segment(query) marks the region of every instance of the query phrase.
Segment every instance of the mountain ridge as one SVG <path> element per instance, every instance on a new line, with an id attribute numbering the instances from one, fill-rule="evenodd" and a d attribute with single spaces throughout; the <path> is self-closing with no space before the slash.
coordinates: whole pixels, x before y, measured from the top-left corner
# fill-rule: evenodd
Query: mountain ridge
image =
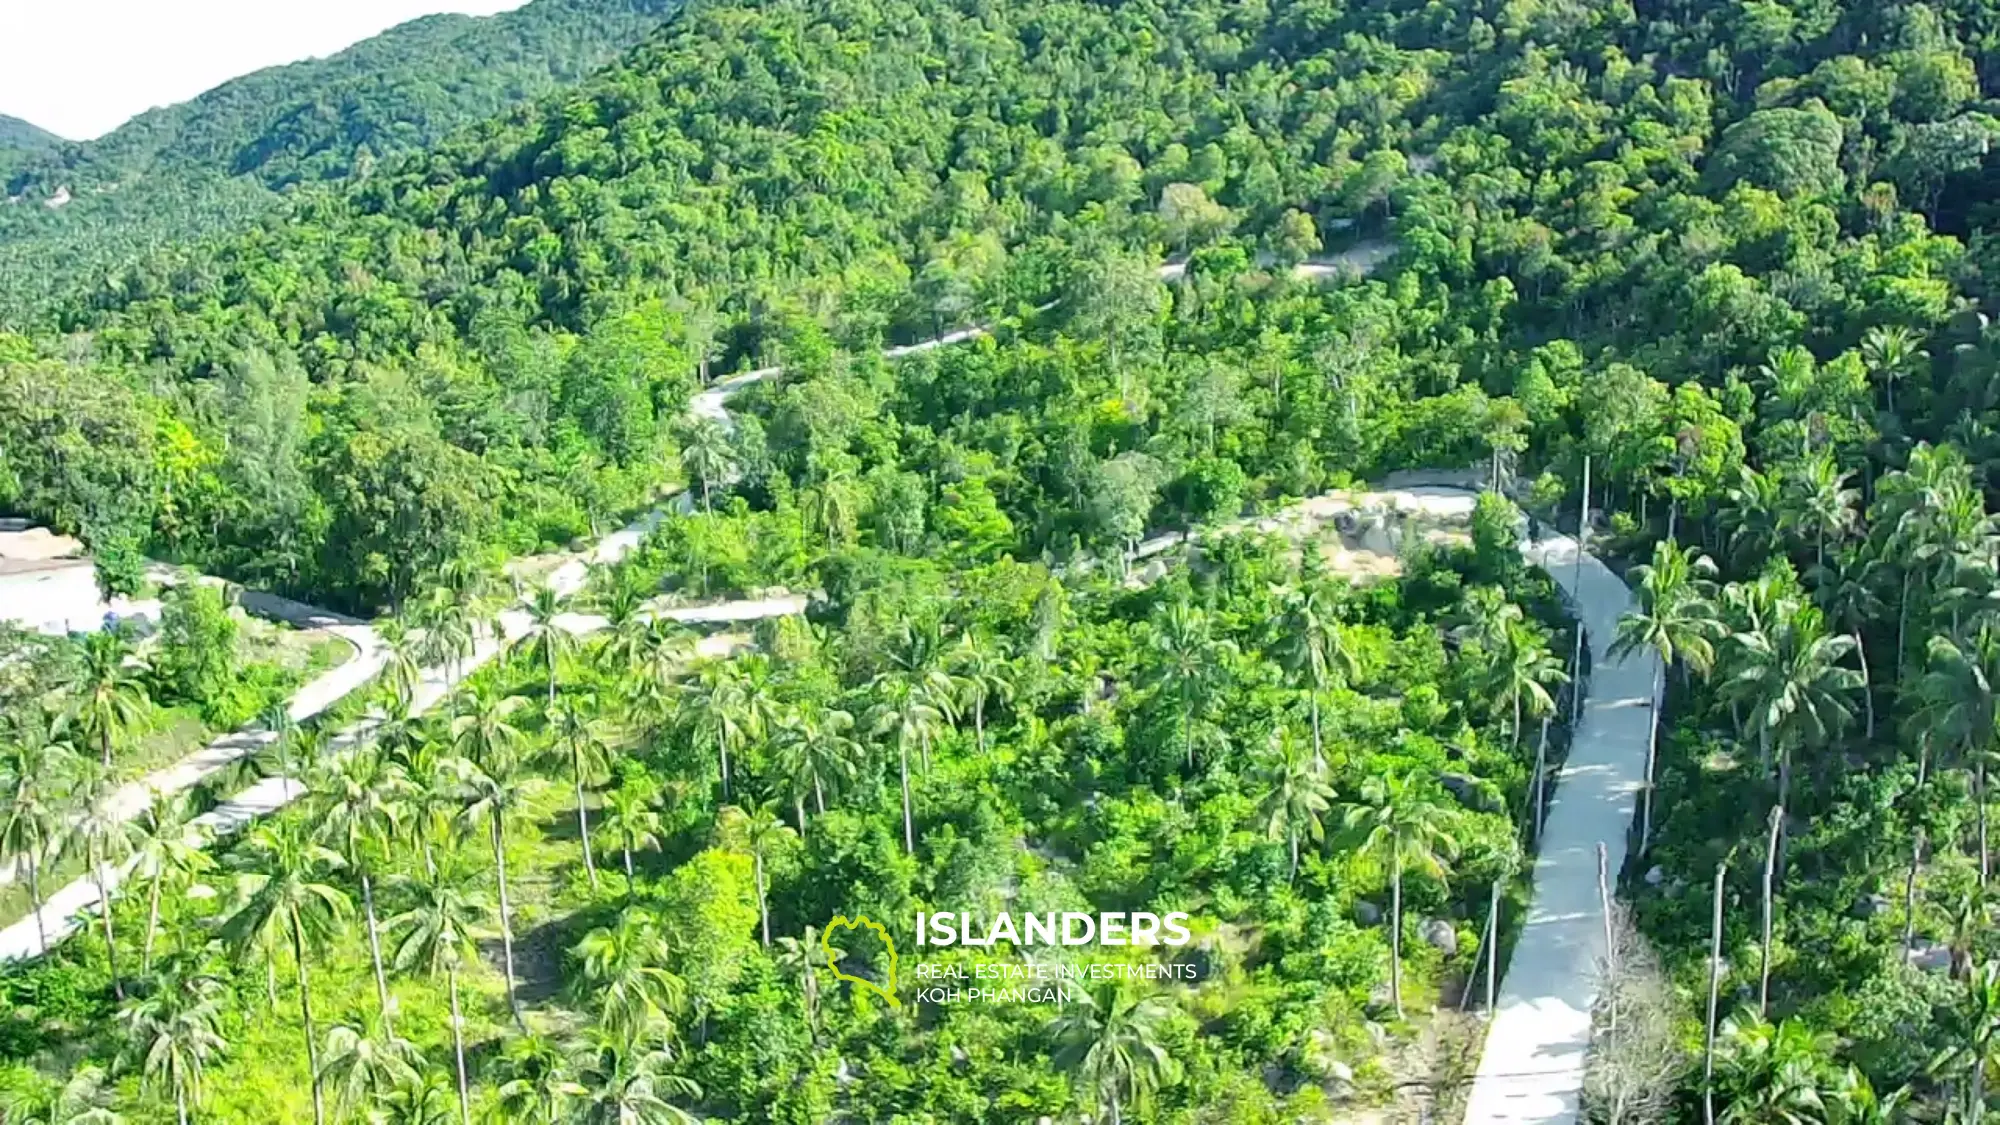
<path id="1" fill-rule="evenodd" d="M 492 17 L 440 14 L 418 17 L 328 56 L 265 68 L 226 81 L 184 102 L 145 111 L 99 139 L 69 143 L 23 122 L 25 143 L 10 157 L 0 141 L 0 190 L 26 201 L 47 201 L 67 190 L 72 200 L 60 208 L 18 207 L 0 211 L 0 324 L 25 324 L 67 284 L 92 282 L 114 266 L 149 250 L 239 230 L 295 187 L 368 174 L 381 159 L 430 146 L 461 127 L 493 117 L 568 85 L 612 62 L 676 11 L 680 0 L 538 0 Z"/>

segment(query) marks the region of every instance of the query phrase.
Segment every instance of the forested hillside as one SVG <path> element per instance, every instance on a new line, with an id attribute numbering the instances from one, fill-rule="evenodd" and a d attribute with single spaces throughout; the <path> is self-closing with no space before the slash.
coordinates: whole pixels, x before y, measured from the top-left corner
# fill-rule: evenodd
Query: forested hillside
<path id="1" fill-rule="evenodd" d="M 0 114 L 0 153 L 5 153 L 8 160 L 19 159 L 22 155 L 41 151 L 61 144 L 62 140 L 29 122 Z"/>
<path id="2" fill-rule="evenodd" d="M 1980 1120 L 2000 1057 L 2000 945 L 1991 928 L 1987 776 L 2000 735 L 2000 524 L 1990 512 L 2000 440 L 1991 164 L 2000 25 L 1978 2 L 1695 4 L 704 0 L 581 86 L 390 161 L 215 245 L 175 249 L 69 290 L 46 324 L 0 340 L 0 504 L 80 531 L 115 557 L 143 550 L 398 619 L 412 670 L 512 594 L 490 578 L 501 560 L 581 541 L 678 483 L 699 499 L 592 590 L 607 636 L 569 640 L 542 597 L 529 643 L 430 721 L 406 720 L 409 672 L 384 680 L 385 739 L 312 781 L 313 798 L 226 853 L 239 895 L 172 895 L 164 922 L 140 902 L 6 987 L 65 1013 L 58 1028 L 6 1031 L 20 1056 L 101 1064 L 102 1095 L 153 1121 L 190 1096 L 226 1121 L 374 1107 L 400 1121 L 472 1106 L 510 1120 L 677 1119 L 1256 1122 L 1336 1119 L 1420 1087 L 1448 1101 L 1459 1082 L 1423 1012 L 1467 988 L 1488 896 L 1515 893 L 1540 715 L 1558 715 L 1564 625 L 1546 576 L 1519 565 L 1508 506 L 1484 499 L 1468 546 L 1415 552 L 1401 577 L 1351 590 L 1286 542 L 1227 539 L 1152 585 L 1124 584 L 1115 560 L 1147 531 L 1220 524 L 1391 469 L 1482 463 L 1542 519 L 1573 519 L 1589 457 L 1593 547 L 1626 571 L 1640 601 L 1620 640 L 1664 657 L 1658 752 L 1624 889 L 1631 907 L 1588 1091 L 1599 1118 L 1746 1122 Z M 1199 916 L 1201 988 L 1117 988 L 1074 1010 L 886 1010 L 837 992 L 810 955 L 828 916 L 1003 904 L 1182 905 Z M 702 663 L 636 608 L 658 592 L 701 601 L 780 585 L 823 593 L 810 622 L 761 627 L 755 656 Z M 231 1081 L 202 1088 L 138 1065 L 115 1028 L 165 1030 Z M 771 364 L 786 372 L 738 398 L 736 426 L 682 421 L 690 390 L 724 372 Z M 977 320 L 993 335 L 889 363 L 880 348 Z M 1375 274 L 1298 278 L 1292 264 L 1345 251 Z M 314 933 L 272 922 L 268 885 L 294 887 Z M 82 693 L 58 668 L 20 690 L 53 706 Z M 173 953 L 124 996 L 140 935 Z M 63 742 L 37 709 L 9 735 L 24 748 Z M 377 873 L 392 942 L 373 948 Z"/>
<path id="3" fill-rule="evenodd" d="M 268 69 L 225 83 L 190 101 L 145 112 L 100 139 L 72 144 L 32 129 L 34 159 L 0 154 L 0 193 L 38 204 L 66 192 L 69 202 L 58 208 L 22 206 L 0 210 L 0 324 L 23 323 L 54 294 L 149 251 L 239 230 L 278 205 L 277 194 L 292 186 L 365 174 L 381 159 L 423 148 L 457 130 L 578 80 L 616 58 L 673 12 L 674 0 L 536 0 L 519 9 L 485 18 L 441 14 L 414 20 L 331 56 Z M 0 149 L 8 148 L 6 122 L 0 120 Z"/>

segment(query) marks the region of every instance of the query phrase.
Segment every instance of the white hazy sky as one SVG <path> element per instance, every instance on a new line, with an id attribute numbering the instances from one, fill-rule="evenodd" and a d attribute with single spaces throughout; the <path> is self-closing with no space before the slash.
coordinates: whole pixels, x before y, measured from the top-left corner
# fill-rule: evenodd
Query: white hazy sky
<path id="1" fill-rule="evenodd" d="M 231 78 L 269 66 L 332 53 L 413 17 L 438 12 L 489 14 L 520 6 L 523 0 L 0 0 L 0 111 L 73 140 L 91 139 L 149 108 L 184 101 Z"/>

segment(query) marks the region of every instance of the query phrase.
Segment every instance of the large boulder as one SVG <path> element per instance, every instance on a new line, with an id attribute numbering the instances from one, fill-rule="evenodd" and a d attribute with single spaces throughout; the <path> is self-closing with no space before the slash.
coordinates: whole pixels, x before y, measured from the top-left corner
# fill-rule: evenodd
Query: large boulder
<path id="1" fill-rule="evenodd" d="M 1428 944 L 1448 957 L 1456 955 L 1458 947 L 1457 932 L 1448 920 L 1437 918 L 1424 920 L 1420 928 L 1420 937 Z"/>
<path id="2" fill-rule="evenodd" d="M 1498 793 L 1490 786 L 1478 779 L 1462 773 L 1446 772 L 1439 776 L 1440 785 L 1453 795 L 1462 806 L 1475 812 L 1499 812 L 1504 806 Z"/>
<path id="3" fill-rule="evenodd" d="M 1893 905 L 1888 897 L 1879 893 L 1870 893 L 1857 900 L 1850 911 L 1852 916 L 1861 919 L 1869 919 L 1888 913 Z"/>
<path id="4" fill-rule="evenodd" d="M 1353 903 L 1353 914 L 1356 924 L 1365 927 L 1372 927 L 1381 923 L 1383 915 L 1381 908 L 1374 903 L 1363 900 Z"/>

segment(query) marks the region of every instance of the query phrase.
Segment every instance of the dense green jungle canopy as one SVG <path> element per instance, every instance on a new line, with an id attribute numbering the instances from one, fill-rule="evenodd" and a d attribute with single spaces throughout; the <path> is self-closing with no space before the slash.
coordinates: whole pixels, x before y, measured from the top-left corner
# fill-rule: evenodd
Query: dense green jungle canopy
<path id="1" fill-rule="evenodd" d="M 1414 552 L 1399 576 L 1356 588 L 1277 537 L 1225 537 L 1151 584 L 1122 582 L 1117 553 L 1152 531 L 1210 526 L 1401 468 L 1485 464 L 1540 518 L 1574 522 L 1582 460 L 1592 460 L 1595 546 L 1638 592 L 1622 641 L 1665 656 L 1657 785 L 1648 793 L 1588 1094 L 1600 1119 L 1759 1122 L 1979 1121 L 2000 1059 L 2000 944 L 1991 928 L 1987 769 L 2000 738 L 2000 525 L 1990 512 L 2000 447 L 2000 337 L 1991 328 L 1997 14 L 1963 3 L 1165 3 L 705 0 L 581 83 L 362 171 L 307 144 L 253 168 L 303 185 L 249 230 L 63 280 L 0 341 L 0 505 L 84 534 L 122 585 L 147 553 L 386 619 L 403 649 L 374 699 L 392 724 L 375 748 L 322 767 L 307 803 L 224 849 L 217 872 L 160 864 L 106 927 L 0 979 L 17 1015 L 0 1033 L 23 1104 L 71 1084 L 138 1120 L 364 1119 L 629 1120 L 1282 1122 L 1452 1106 L 1477 1032 L 1444 1010 L 1477 993 L 1489 893 L 1517 925 L 1541 716 L 1560 718 L 1568 626 L 1548 577 L 1519 563 L 1507 505 L 1484 499 L 1467 544 Z M 1002 905 L 1041 909 L 1187 909 L 1197 921 L 1200 985 L 1108 988 L 1089 1005 L 886 1009 L 847 992 L 811 956 L 827 918 Z M 75 876 L 133 836 L 55 848 L 49 825 L 100 790 L 109 654 L 55 649 L 11 666 L 7 840 Z M 400 717 L 416 665 L 457 659 L 475 624 L 514 599 L 499 564 L 585 542 L 678 484 L 699 500 L 583 596 L 608 629 L 571 641 L 540 596 L 530 638 L 425 720 Z M 775 585 L 824 594 L 807 619 L 760 625 L 750 656 L 690 661 L 689 638 L 637 616 L 645 598 L 745 596 Z M 691 392 L 730 370 L 786 368 L 734 400 L 735 427 L 683 420 Z M 880 349 L 976 321 L 992 336 L 890 362 Z M 1711 1038 L 1711 885 L 1721 864 L 1722 912 Z"/>
<path id="2" fill-rule="evenodd" d="M 366 176 L 379 161 L 428 147 L 453 131 L 575 82 L 608 63 L 657 27 L 676 6 L 666 0 L 539 0 L 488 19 L 449 15 L 417 19 L 332 56 L 263 70 L 228 82 L 190 101 L 148 111 L 101 138 L 75 144 L 24 123 L 0 116 L 0 200 L 0 265 L 0 326 L 17 325 L 84 278 L 95 277 L 152 251 L 241 231 L 282 206 L 280 194 L 297 185 Z"/>

